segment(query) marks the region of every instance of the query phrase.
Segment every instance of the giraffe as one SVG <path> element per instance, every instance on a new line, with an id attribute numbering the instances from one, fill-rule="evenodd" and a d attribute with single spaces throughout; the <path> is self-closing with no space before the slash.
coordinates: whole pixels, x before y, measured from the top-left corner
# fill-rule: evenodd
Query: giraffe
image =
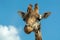
<path id="1" fill-rule="evenodd" d="M 39 23 L 40 20 L 44 18 L 47 18 L 50 14 L 50 12 L 47 12 L 43 14 L 44 15 L 39 14 L 39 10 L 37 2 L 34 7 L 34 11 L 32 8 L 33 7 L 32 4 L 29 4 L 28 8 L 27 9 L 27 13 L 20 11 L 19 12 L 18 10 L 19 16 L 20 14 L 23 19 L 23 22 L 24 20 L 26 24 L 24 28 L 25 33 L 30 34 L 32 32 L 36 33 L 35 34 L 35 40 L 42 40 L 41 31 L 41 23 Z"/>

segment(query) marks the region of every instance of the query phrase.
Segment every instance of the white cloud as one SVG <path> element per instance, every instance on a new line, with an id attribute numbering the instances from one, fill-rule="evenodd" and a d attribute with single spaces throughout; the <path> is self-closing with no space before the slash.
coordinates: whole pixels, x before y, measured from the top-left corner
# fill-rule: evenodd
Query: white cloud
<path id="1" fill-rule="evenodd" d="M 20 40 L 20 35 L 19 37 L 18 33 L 17 29 L 13 26 L 6 26 L 0 25 L 0 40 Z"/>

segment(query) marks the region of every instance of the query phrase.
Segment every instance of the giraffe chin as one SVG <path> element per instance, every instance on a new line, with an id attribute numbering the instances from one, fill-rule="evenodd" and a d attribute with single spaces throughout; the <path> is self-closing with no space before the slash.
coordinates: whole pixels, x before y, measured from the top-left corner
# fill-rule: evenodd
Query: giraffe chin
<path id="1" fill-rule="evenodd" d="M 30 26 L 25 25 L 27 26 L 24 27 L 24 31 L 26 34 L 30 34 L 33 30 L 34 29 Z"/>

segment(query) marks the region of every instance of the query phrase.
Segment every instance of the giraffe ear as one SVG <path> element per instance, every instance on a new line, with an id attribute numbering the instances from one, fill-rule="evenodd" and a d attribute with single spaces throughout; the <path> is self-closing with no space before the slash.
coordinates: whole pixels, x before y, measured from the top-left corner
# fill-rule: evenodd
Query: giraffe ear
<path id="1" fill-rule="evenodd" d="M 47 18 L 51 13 L 52 12 L 46 12 L 43 14 L 43 18 Z"/>
<path id="2" fill-rule="evenodd" d="M 25 13 L 21 11 L 18 11 L 18 13 L 23 19 L 25 17 Z"/>

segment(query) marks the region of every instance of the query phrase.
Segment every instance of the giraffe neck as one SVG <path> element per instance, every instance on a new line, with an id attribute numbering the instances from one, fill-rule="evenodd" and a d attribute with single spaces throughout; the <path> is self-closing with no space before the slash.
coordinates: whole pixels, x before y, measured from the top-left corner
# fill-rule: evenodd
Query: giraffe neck
<path id="1" fill-rule="evenodd" d="M 41 33 L 42 32 L 39 31 L 35 32 L 35 40 L 42 40 Z"/>

